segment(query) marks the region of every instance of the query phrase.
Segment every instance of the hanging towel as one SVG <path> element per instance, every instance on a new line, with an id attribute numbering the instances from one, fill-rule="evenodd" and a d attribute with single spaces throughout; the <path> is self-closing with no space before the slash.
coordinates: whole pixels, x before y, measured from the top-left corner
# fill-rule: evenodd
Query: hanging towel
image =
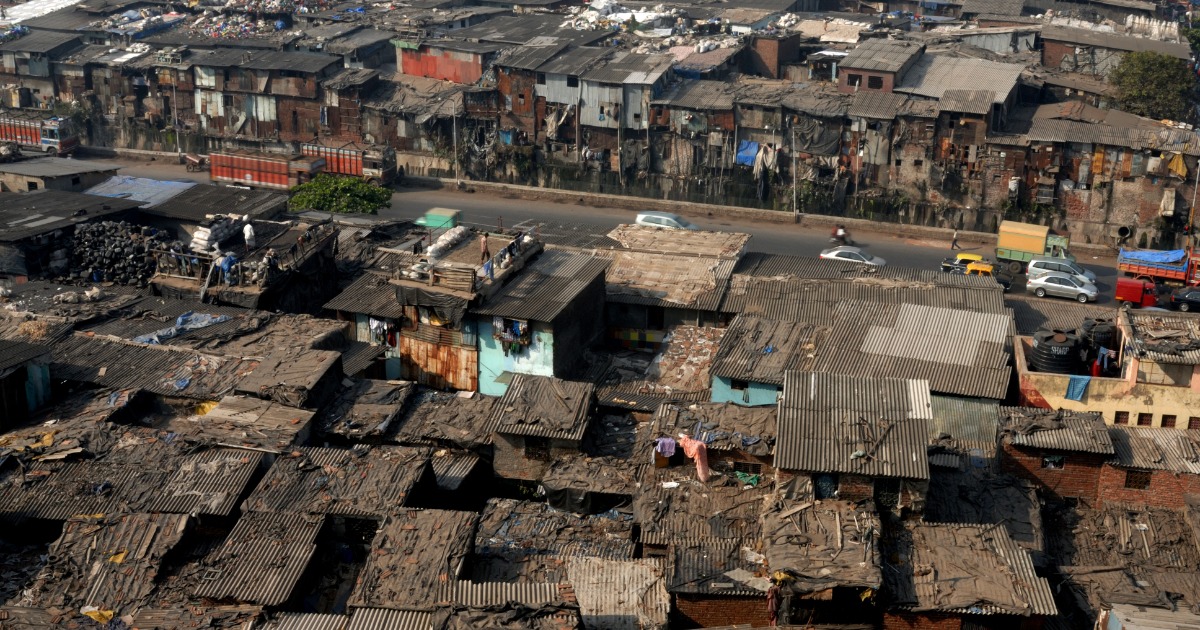
<path id="1" fill-rule="evenodd" d="M 1066 394 L 1066 399 L 1077 401 L 1081 401 L 1087 390 L 1088 385 L 1092 377 L 1088 376 L 1072 375 L 1070 378 Z"/>
<path id="2" fill-rule="evenodd" d="M 668 458 L 674 456 L 676 448 L 676 443 L 674 439 L 669 437 L 661 437 L 656 440 L 656 445 L 655 450 L 661 455 Z"/>
<path id="3" fill-rule="evenodd" d="M 699 480 L 703 482 L 707 481 L 710 473 L 707 461 L 706 445 L 701 441 L 684 436 L 679 439 L 679 444 L 682 448 L 686 456 L 695 460 Z"/>

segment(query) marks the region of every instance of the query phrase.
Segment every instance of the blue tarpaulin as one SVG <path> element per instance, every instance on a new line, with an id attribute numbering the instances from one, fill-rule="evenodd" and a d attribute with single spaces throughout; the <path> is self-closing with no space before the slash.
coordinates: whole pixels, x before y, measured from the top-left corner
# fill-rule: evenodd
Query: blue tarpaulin
<path id="1" fill-rule="evenodd" d="M 148 334 L 135 337 L 133 341 L 146 344 L 156 345 L 175 337 L 182 333 L 203 328 L 229 320 L 229 316 L 223 315 L 217 316 L 205 314 L 196 314 L 191 311 L 178 316 L 174 325 Z"/>
<path id="2" fill-rule="evenodd" d="M 758 142 L 742 140 L 740 141 L 736 157 L 736 163 L 740 165 L 752 166 L 755 158 L 758 152 L 759 146 Z"/>
<path id="3" fill-rule="evenodd" d="M 1077 401 L 1081 401 L 1085 393 L 1090 382 L 1091 376 L 1073 375 L 1069 377 L 1069 381 L 1065 397 L 1069 400 Z"/>
<path id="4" fill-rule="evenodd" d="M 1120 258 L 1151 263 L 1176 263 L 1182 261 L 1187 257 L 1187 250 L 1127 250 L 1123 248 L 1120 251 Z"/>

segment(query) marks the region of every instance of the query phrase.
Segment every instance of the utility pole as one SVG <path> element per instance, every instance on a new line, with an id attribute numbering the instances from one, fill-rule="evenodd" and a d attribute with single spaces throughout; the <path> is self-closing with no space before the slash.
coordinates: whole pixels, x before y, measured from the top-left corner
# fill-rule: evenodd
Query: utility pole
<path id="1" fill-rule="evenodd" d="M 798 217 L 800 213 L 798 205 L 798 197 L 797 188 L 798 184 L 797 167 L 797 158 L 795 148 L 795 131 L 794 125 L 790 127 L 791 131 L 791 152 L 792 164 L 793 186 L 792 194 L 793 208 L 794 215 Z"/>
<path id="2" fill-rule="evenodd" d="M 172 125 L 176 139 L 176 145 L 177 155 L 181 153 L 181 143 L 180 136 L 179 121 L 177 113 L 177 80 L 178 70 L 173 74 L 172 85 L 172 90 L 173 94 L 172 101 L 172 108 L 173 120 Z"/>
<path id="3" fill-rule="evenodd" d="M 457 128 L 457 119 L 459 106 L 456 102 L 453 116 L 452 117 L 452 129 L 454 149 L 454 161 L 456 184 L 461 184 L 460 171 L 460 157 Z"/>

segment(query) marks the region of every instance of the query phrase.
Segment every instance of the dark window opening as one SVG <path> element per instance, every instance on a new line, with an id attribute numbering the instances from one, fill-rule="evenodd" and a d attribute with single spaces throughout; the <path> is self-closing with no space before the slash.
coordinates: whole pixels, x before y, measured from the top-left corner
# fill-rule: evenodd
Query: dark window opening
<path id="1" fill-rule="evenodd" d="M 298 113 L 296 110 L 292 110 L 291 115 L 292 125 L 293 131 L 299 131 L 299 124 Z"/>
<path id="2" fill-rule="evenodd" d="M 876 76 L 869 76 L 867 82 L 867 87 L 870 89 L 883 89 L 883 78 Z"/>
<path id="3" fill-rule="evenodd" d="M 742 462 L 733 462 L 733 468 L 734 472 L 742 472 L 742 473 L 758 475 L 762 474 L 762 465 L 758 463 Z"/>
<path id="4" fill-rule="evenodd" d="M 572 76 L 568 76 L 566 80 L 567 87 L 578 87 L 579 83 L 578 77 Z"/>
<path id="5" fill-rule="evenodd" d="M 1114 423 L 1118 425 L 1129 425 L 1129 412 L 1125 411 L 1116 411 L 1115 416 Z"/>
<path id="6" fill-rule="evenodd" d="M 525 100 L 525 96 L 523 93 L 518 95 L 518 104 L 522 106 L 526 105 L 525 104 L 526 98 Z"/>
<path id="7" fill-rule="evenodd" d="M 923 160 L 919 159 L 915 159 L 917 160 L 914 160 L 914 165 L 915 167 L 919 167 L 923 166 Z"/>
<path id="8" fill-rule="evenodd" d="M 1138 413 L 1137 426 L 1151 426 L 1152 422 L 1153 414 L 1149 413 Z"/>
<path id="9" fill-rule="evenodd" d="M 1200 429 L 1200 417 L 1189 417 L 1188 424 L 1188 429 L 1193 430 Z"/>
<path id="10" fill-rule="evenodd" d="M 546 75 L 543 73 L 536 73 L 536 83 L 539 85 L 546 85 Z"/>
<path id="11" fill-rule="evenodd" d="M 79 185 L 81 182 L 81 178 L 77 176 L 73 176 L 71 181 L 72 185 Z"/>
<path id="12" fill-rule="evenodd" d="M 1177 420 L 1177 415 L 1167 415 L 1165 414 L 1162 416 L 1161 427 L 1166 428 L 1175 428 Z"/>
<path id="13" fill-rule="evenodd" d="M 854 87 L 858 87 L 862 82 L 862 74 L 849 74 L 847 80 L 847 85 Z"/>
<path id="14" fill-rule="evenodd" d="M 666 328 L 665 319 L 665 309 L 662 307 L 656 307 L 652 306 L 647 308 L 647 330 L 663 330 Z"/>
<path id="15" fill-rule="evenodd" d="M 1060 470 L 1065 468 L 1065 456 L 1057 455 L 1053 456 L 1046 456 L 1042 458 L 1041 467 L 1045 469 Z"/>
<path id="16" fill-rule="evenodd" d="M 895 162 L 895 166 L 898 167 L 902 166 L 902 160 L 900 159 L 896 159 Z"/>
<path id="17" fill-rule="evenodd" d="M 749 389 L 749 382 L 744 380 L 732 379 L 731 382 L 731 389 L 737 391 L 743 391 Z"/>
<path id="18" fill-rule="evenodd" d="M 1124 487 L 1128 489 L 1145 490 L 1149 488 L 1151 477 L 1151 472 L 1143 470 L 1127 470 Z"/>
<path id="19" fill-rule="evenodd" d="M 28 181 L 27 186 L 28 191 L 35 191 L 39 189 L 38 183 L 33 181 Z"/>
<path id="20" fill-rule="evenodd" d="M 551 457 L 549 439 L 540 437 L 530 437 L 528 436 L 524 438 L 524 454 L 525 458 L 538 461 L 550 461 Z"/>

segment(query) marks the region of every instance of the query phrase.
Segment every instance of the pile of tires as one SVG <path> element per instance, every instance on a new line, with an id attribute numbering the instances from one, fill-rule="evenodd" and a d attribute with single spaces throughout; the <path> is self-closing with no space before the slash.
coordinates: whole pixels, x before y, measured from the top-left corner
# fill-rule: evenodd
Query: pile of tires
<path id="1" fill-rule="evenodd" d="M 1081 350 L 1084 350 L 1084 341 L 1075 331 L 1053 330 L 1038 330 L 1033 337 L 1033 346 L 1029 361 L 1031 367 L 1036 371 L 1049 373 L 1070 374 L 1075 374 L 1080 372 L 1082 365 Z"/>

